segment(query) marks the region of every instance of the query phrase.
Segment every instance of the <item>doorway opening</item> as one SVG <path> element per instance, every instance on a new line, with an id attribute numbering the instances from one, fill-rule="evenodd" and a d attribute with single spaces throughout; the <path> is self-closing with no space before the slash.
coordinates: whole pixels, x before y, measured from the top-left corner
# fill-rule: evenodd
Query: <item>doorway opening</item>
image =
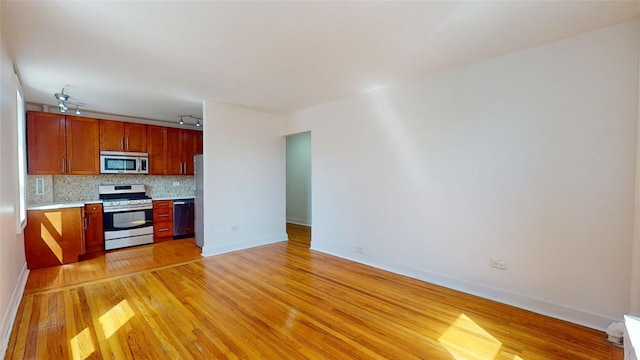
<path id="1" fill-rule="evenodd" d="M 308 248 L 310 247 L 311 237 L 312 214 L 311 193 L 311 132 L 305 132 L 287 136 L 286 141 L 286 220 L 287 224 L 286 228 L 290 243 L 302 245 Z"/>

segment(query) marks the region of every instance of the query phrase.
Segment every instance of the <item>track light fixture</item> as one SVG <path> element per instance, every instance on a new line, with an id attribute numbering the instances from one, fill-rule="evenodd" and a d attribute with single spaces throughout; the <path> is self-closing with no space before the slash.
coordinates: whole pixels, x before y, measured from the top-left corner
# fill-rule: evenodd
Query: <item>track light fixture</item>
<path id="1" fill-rule="evenodd" d="M 200 122 L 203 119 L 192 115 L 178 115 L 177 117 L 180 119 L 178 123 L 181 125 L 185 125 L 184 118 L 196 119 L 196 123 L 192 125 L 198 127 L 202 126 Z"/>
<path id="2" fill-rule="evenodd" d="M 54 96 L 58 101 L 58 108 L 61 113 L 65 113 L 69 108 L 69 105 L 75 106 L 75 108 L 74 113 L 77 115 L 81 115 L 81 110 L 80 112 L 79 107 L 84 105 L 85 104 L 68 101 L 71 98 L 70 95 L 64 93 L 64 89 L 63 87 L 60 93 L 55 93 Z"/>

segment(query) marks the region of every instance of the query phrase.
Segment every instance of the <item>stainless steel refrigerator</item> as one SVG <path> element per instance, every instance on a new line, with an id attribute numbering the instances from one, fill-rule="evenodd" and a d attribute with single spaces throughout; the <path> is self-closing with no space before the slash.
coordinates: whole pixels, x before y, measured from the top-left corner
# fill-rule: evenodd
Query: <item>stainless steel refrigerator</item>
<path id="1" fill-rule="evenodd" d="M 198 247 L 202 248 L 204 244 L 204 225 L 203 212 L 204 208 L 203 199 L 203 155 L 199 154 L 194 156 L 195 188 L 195 242 Z"/>

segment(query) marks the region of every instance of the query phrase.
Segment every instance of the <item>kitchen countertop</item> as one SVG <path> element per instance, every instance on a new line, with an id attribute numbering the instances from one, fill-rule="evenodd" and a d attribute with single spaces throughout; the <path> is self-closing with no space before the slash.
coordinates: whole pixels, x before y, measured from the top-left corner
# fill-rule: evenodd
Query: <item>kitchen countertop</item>
<path id="1" fill-rule="evenodd" d="M 79 207 L 83 207 L 87 204 L 103 203 L 99 200 L 95 200 L 93 201 L 82 201 L 72 202 L 58 203 L 38 204 L 28 205 L 26 210 L 51 210 L 69 208 Z"/>
<path id="2" fill-rule="evenodd" d="M 88 200 L 86 201 L 62 202 L 56 203 L 36 204 L 32 204 L 27 206 L 27 210 L 51 210 L 58 209 L 79 207 L 83 207 L 87 204 L 98 204 L 104 202 L 101 200 Z M 194 199 L 194 196 L 176 196 L 172 197 L 168 197 L 152 198 L 152 200 L 167 200 L 190 199 Z"/>
<path id="3" fill-rule="evenodd" d="M 176 196 L 172 197 L 166 197 L 152 198 L 152 200 L 157 201 L 165 200 L 169 200 L 188 199 L 195 199 L 195 196 Z"/>

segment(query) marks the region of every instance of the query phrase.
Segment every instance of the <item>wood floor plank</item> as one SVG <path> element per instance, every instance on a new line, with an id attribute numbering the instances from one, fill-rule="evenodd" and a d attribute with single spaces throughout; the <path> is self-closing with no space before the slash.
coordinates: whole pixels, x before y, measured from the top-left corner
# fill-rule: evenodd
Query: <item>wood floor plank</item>
<path id="1" fill-rule="evenodd" d="M 621 359 L 622 350 L 608 343 L 604 333 L 562 321 L 309 250 L 310 228 L 288 224 L 289 241 L 202 259 L 193 242 L 174 241 L 113 252 L 70 266 L 40 269 L 31 273 L 10 338 L 6 359 L 349 359 L 477 359 L 486 360 Z"/>

